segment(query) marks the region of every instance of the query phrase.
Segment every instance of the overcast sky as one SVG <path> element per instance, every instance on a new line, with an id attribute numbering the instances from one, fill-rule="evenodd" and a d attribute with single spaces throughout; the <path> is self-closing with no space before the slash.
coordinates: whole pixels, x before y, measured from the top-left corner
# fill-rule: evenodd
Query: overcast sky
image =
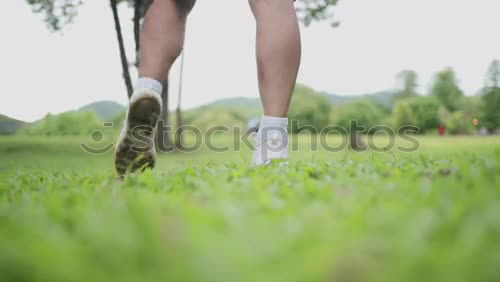
<path id="1" fill-rule="evenodd" d="M 314 24 L 308 28 L 302 27 L 303 41 L 303 60 L 298 81 L 319 90 L 344 95 L 360 94 L 393 88 L 395 75 L 402 69 L 415 69 L 420 75 L 421 91 L 426 93 L 434 73 L 448 66 L 456 69 L 462 87 L 470 96 L 483 86 L 486 68 L 494 58 L 500 59 L 500 16 L 500 1 L 496 0 L 341 0 L 335 11 L 337 20 L 341 21 L 340 28 L 332 29 L 328 23 Z M 77 108 L 93 101 L 112 100 L 127 104 L 111 13 L 106 0 L 87 0 L 74 24 L 62 34 L 53 34 L 47 30 L 40 16 L 33 14 L 24 0 L 11 0 L 0 11 L 0 33 L 2 38 L 0 46 L 0 75 L 2 86 L 0 113 L 28 121 L 39 119 L 49 112 L 56 113 Z M 190 17 L 186 43 L 185 77 L 183 106 L 192 107 L 222 98 L 238 96 L 258 97 L 254 55 L 254 23 L 246 0 L 199 1 Z M 131 18 L 131 10 L 124 6 L 120 11 L 129 49 L 133 50 Z M 178 66 L 171 73 L 173 107 L 177 96 Z"/>

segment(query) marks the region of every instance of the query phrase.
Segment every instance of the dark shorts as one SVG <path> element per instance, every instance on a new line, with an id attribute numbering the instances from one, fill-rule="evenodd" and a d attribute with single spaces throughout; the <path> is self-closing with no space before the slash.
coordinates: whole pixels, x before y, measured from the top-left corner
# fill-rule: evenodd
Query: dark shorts
<path id="1" fill-rule="evenodd" d="M 177 5 L 181 11 L 186 12 L 190 12 L 194 6 L 196 1 L 197 0 L 176 0 L 177 4 Z M 145 11 L 147 11 L 149 7 L 154 0 L 144 0 L 145 2 Z M 294 2 L 297 0 L 293 0 Z"/>

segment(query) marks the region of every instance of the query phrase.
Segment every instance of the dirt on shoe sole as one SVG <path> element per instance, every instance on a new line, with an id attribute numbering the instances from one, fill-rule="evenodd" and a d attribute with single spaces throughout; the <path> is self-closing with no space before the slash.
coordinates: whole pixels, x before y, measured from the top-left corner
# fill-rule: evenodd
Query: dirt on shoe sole
<path id="1" fill-rule="evenodd" d="M 138 100 L 130 105 L 124 129 L 117 145 L 115 156 L 115 166 L 118 174 L 121 178 L 128 172 L 134 172 L 140 170 L 144 170 L 148 168 L 154 168 L 156 159 L 155 136 L 157 122 L 160 116 L 161 106 L 157 100 L 151 97 L 146 97 Z"/>

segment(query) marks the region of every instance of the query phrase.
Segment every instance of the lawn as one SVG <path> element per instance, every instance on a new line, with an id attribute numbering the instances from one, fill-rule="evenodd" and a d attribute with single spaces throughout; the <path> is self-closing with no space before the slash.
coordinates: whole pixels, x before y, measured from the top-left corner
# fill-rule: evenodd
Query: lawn
<path id="1" fill-rule="evenodd" d="M 111 152 L 100 156 L 84 153 L 78 145 L 82 138 L 48 138 L 2 137 L 0 141 L 0 281 L 84 281 L 137 281 L 296 282 L 329 281 L 350 282 L 365 281 L 396 282 L 409 281 L 500 282 L 500 137 L 419 137 L 419 150 L 407 154 L 394 149 L 381 152 L 324 151 L 310 152 L 308 138 L 300 138 L 299 152 L 292 153 L 289 167 L 272 166 L 254 169 L 249 167 L 250 155 L 249 151 L 216 153 L 202 148 L 199 152 L 162 154 L 156 170 L 129 176 L 123 181 L 116 180 Z M 229 142 L 222 137 L 217 143 Z M 339 142 L 333 136 L 328 142 Z"/>

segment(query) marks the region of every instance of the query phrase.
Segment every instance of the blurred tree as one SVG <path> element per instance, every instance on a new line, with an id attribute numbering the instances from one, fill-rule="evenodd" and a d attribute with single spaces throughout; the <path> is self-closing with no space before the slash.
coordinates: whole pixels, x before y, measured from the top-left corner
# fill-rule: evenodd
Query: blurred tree
<path id="1" fill-rule="evenodd" d="M 458 86 L 457 78 L 453 69 L 449 68 L 437 73 L 434 79 L 434 83 L 431 89 L 431 95 L 436 97 L 448 110 L 452 112 L 457 110 L 459 101 L 464 95 L 462 91 Z"/>
<path id="2" fill-rule="evenodd" d="M 494 60 L 490 65 L 488 70 L 487 75 L 486 87 L 491 88 L 499 88 L 500 86 L 500 61 L 498 60 Z"/>
<path id="3" fill-rule="evenodd" d="M 368 133 L 383 123 L 383 120 L 385 120 L 384 111 L 382 107 L 369 100 L 357 100 L 346 104 L 341 107 L 338 115 L 335 121 L 336 124 L 346 129 L 349 135 L 349 140 L 350 148 L 355 151 L 362 151 L 367 149 L 368 147 L 362 137 L 361 133 Z M 353 126 L 359 127 L 354 129 Z M 361 126 L 363 129 L 359 130 Z"/>
<path id="4" fill-rule="evenodd" d="M 385 113 L 381 107 L 373 102 L 368 100 L 355 100 L 357 101 L 350 102 L 346 104 L 341 107 L 337 116 L 335 120 L 335 124 L 344 127 L 349 133 L 351 130 L 351 122 L 356 120 L 358 125 L 364 127 L 364 130 L 360 131 L 363 133 L 367 133 L 371 129 L 376 127 L 382 124 L 385 119 Z"/>
<path id="5" fill-rule="evenodd" d="M 440 104 L 438 99 L 434 97 L 430 97 L 415 97 L 408 100 L 408 103 L 415 118 L 415 125 L 421 129 L 421 132 L 425 132 L 434 129 L 438 128 L 440 124 L 439 114 Z"/>
<path id="6" fill-rule="evenodd" d="M 488 129 L 488 131 L 492 132 L 498 128 L 500 128 L 500 61 L 494 60 L 490 65 L 487 72 L 486 87 L 482 90 L 481 103 L 480 107 L 481 111 L 480 125 Z"/>
<path id="7" fill-rule="evenodd" d="M 83 3 L 83 0 L 26 0 L 31 7 L 33 12 L 36 13 L 43 14 L 44 18 L 48 28 L 53 31 L 57 31 L 62 29 L 66 25 L 72 23 L 74 18 L 77 14 L 79 5 L 80 7 Z"/>
<path id="8" fill-rule="evenodd" d="M 333 17 L 332 9 L 338 2 L 338 0 L 300 0 L 297 4 L 297 9 L 300 20 L 307 26 L 309 26 L 313 20 L 314 21 L 331 20 Z M 336 21 L 332 21 L 332 26 L 336 27 L 340 24 Z"/>
<path id="9" fill-rule="evenodd" d="M 481 117 L 482 113 L 482 102 L 481 97 L 475 96 L 466 96 L 461 99 L 460 100 L 458 109 L 464 113 L 464 114 L 470 121 L 474 119 L 478 119 Z"/>
<path id="10" fill-rule="evenodd" d="M 418 84 L 418 75 L 415 71 L 411 70 L 402 70 L 397 76 L 397 86 L 396 99 L 400 99 L 418 96 L 417 90 Z"/>
<path id="11" fill-rule="evenodd" d="M 454 112 L 450 112 L 442 105 L 439 107 L 438 114 L 440 125 L 444 125 L 450 134 L 470 134 L 474 132 L 473 120 L 481 117 L 481 98 L 477 97 L 462 97 L 457 104 L 459 108 Z"/>
<path id="12" fill-rule="evenodd" d="M 291 121 L 296 120 L 300 122 L 300 124 L 292 122 L 290 124 L 291 128 L 289 129 L 294 133 L 299 133 L 304 125 L 311 125 L 315 127 L 318 132 L 319 132 L 329 124 L 329 117 L 332 107 L 327 98 L 317 93 L 312 89 L 306 86 L 301 85 L 297 85 L 294 91 L 294 95 L 291 103 L 289 117 Z"/>
<path id="13" fill-rule="evenodd" d="M 39 136 L 52 136 L 87 135 L 93 132 L 96 128 L 100 128 L 102 125 L 102 120 L 100 120 L 94 112 L 78 112 L 74 111 L 72 112 L 67 112 L 56 115 L 49 114 L 41 120 L 30 126 L 23 128 L 20 132 L 28 135 Z"/>
<path id="14" fill-rule="evenodd" d="M 408 101 L 400 101 L 395 105 L 393 115 L 393 122 L 396 130 L 401 127 L 403 126 L 412 125 L 416 126 L 417 122 L 414 114 Z"/>
<path id="15" fill-rule="evenodd" d="M 236 127 L 245 128 L 248 120 L 248 116 L 247 116 L 238 109 L 222 108 L 202 107 L 197 109 L 191 110 L 186 112 L 184 123 L 190 126 L 193 126 L 199 129 L 203 132 L 205 132 L 215 126 L 223 126 L 227 127 L 232 128 Z M 175 133 L 178 134 L 179 133 L 178 128 L 176 128 L 177 132 Z M 177 147 L 180 144 L 176 144 Z M 174 120 L 176 123 L 176 118 Z"/>
<path id="16" fill-rule="evenodd" d="M 480 121 L 480 125 L 486 127 L 491 133 L 498 128 L 500 128 L 500 88 L 496 87 L 497 88 L 491 88 L 488 93 L 481 97 L 482 102 L 481 111 L 482 115 Z"/>
<path id="17" fill-rule="evenodd" d="M 447 131 L 451 134 L 470 134 L 474 131 L 473 130 L 472 120 L 468 118 L 466 114 L 463 111 L 459 110 L 450 114 L 448 118 L 445 123 Z"/>

